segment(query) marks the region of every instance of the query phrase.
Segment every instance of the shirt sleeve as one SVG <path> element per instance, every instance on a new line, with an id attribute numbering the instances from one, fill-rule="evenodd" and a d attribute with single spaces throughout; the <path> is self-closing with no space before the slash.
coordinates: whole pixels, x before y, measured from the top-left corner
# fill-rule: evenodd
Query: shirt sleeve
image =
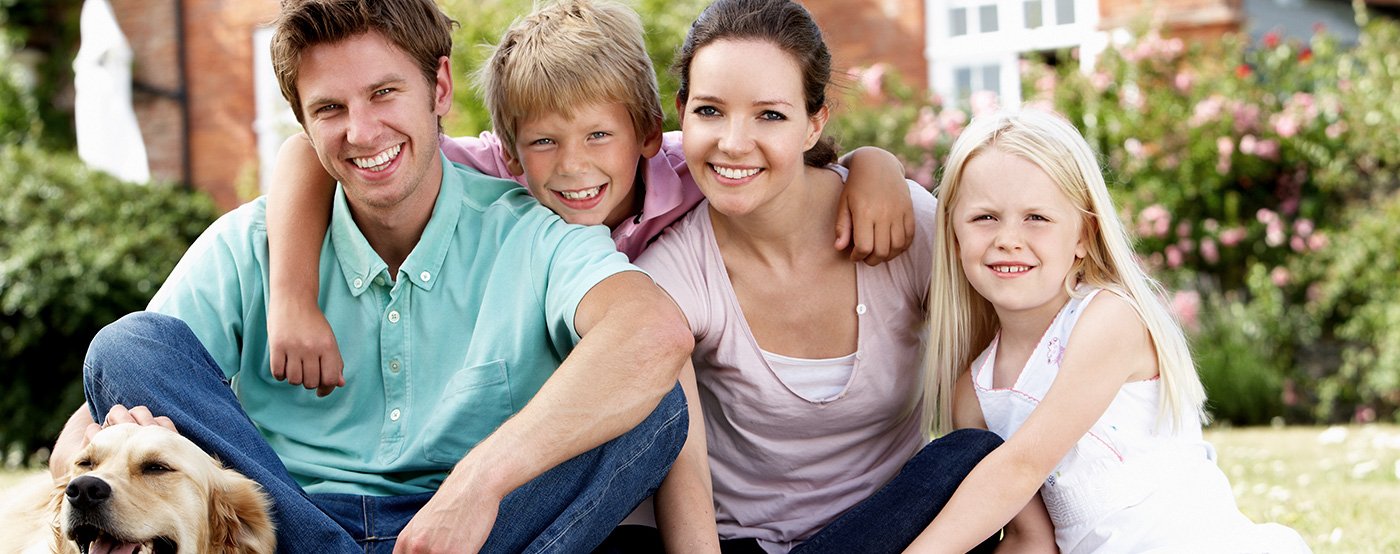
<path id="1" fill-rule="evenodd" d="M 536 220 L 537 228 L 533 244 L 532 264 L 537 295 L 543 302 L 551 338 L 556 345 L 567 345 L 570 349 L 581 339 L 574 323 L 579 304 L 592 288 L 612 275 L 627 271 L 641 271 L 630 263 L 625 255 L 618 252 L 605 226 L 586 226 L 569 224 L 545 208 L 537 206 L 525 217 Z"/>
<path id="2" fill-rule="evenodd" d="M 442 136 L 440 142 L 442 152 L 450 161 L 464 165 L 489 176 L 513 180 L 524 186 L 524 177 L 511 174 L 503 153 L 503 145 L 496 135 L 488 131 L 476 136 L 450 137 Z"/>
<path id="3" fill-rule="evenodd" d="M 709 325 L 709 294 L 712 290 L 705 268 L 707 257 L 704 251 L 704 236 L 699 233 L 693 217 L 687 217 L 671 227 L 664 233 L 636 260 L 636 264 L 649 274 L 656 283 L 671 297 L 685 316 L 694 336 L 698 339 L 703 338 Z"/>
<path id="4" fill-rule="evenodd" d="M 260 231 L 262 259 L 266 259 L 265 225 L 251 225 L 263 211 L 265 205 L 261 199 L 223 216 L 202 234 L 186 252 L 148 305 L 147 310 L 179 318 L 187 324 L 228 378 L 233 378 L 241 368 L 244 325 L 250 294 L 261 295 L 263 291 L 259 258 L 255 249 L 260 246 L 253 239 Z"/>

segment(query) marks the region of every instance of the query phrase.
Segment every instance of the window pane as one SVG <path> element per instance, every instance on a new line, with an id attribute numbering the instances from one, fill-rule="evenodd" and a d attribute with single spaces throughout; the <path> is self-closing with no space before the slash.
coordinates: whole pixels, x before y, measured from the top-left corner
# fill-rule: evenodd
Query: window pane
<path id="1" fill-rule="evenodd" d="M 1043 24 L 1042 12 L 1043 4 L 1040 0 L 1027 0 L 1023 3 L 1024 11 L 1025 28 L 1030 29 L 1040 28 Z"/>
<path id="2" fill-rule="evenodd" d="M 961 100 L 970 97 L 972 89 L 972 69 L 967 67 L 962 67 L 955 70 L 955 87 L 957 98 Z"/>
<path id="3" fill-rule="evenodd" d="M 985 33 L 991 33 L 998 31 L 998 13 L 997 4 L 979 6 L 980 32 Z"/>
<path id="4" fill-rule="evenodd" d="M 991 91 L 997 93 L 1000 98 L 1001 92 L 999 81 L 999 73 L 1000 69 L 998 63 L 981 67 L 982 78 L 981 89 Z"/>
<path id="5" fill-rule="evenodd" d="M 1075 23 L 1075 11 L 1074 0 L 1056 0 L 1056 21 L 1058 25 L 1066 25 Z"/>
<path id="6" fill-rule="evenodd" d="M 949 32 L 950 36 L 961 36 L 967 34 L 968 25 L 967 20 L 968 13 L 966 8 L 955 8 L 950 11 L 950 25 Z"/>

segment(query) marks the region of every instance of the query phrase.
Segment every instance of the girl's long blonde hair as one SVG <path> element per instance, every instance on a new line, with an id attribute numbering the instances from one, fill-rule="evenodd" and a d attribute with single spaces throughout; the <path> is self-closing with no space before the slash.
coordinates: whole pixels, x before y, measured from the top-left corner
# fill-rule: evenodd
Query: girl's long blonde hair
<path id="1" fill-rule="evenodd" d="M 974 118 L 953 145 L 937 191 L 939 219 L 929 301 L 930 350 L 926 370 L 926 421 L 932 421 L 934 433 L 941 435 L 952 430 L 951 404 L 953 383 L 991 341 L 999 326 L 993 306 L 972 287 L 962 269 L 951 214 L 959 199 L 960 185 L 967 162 L 990 148 L 1025 159 L 1044 171 L 1083 215 L 1087 255 L 1075 261 L 1064 285 L 1072 296 L 1079 282 L 1116 292 L 1127 299 L 1141 317 L 1154 344 L 1161 378 L 1160 421 L 1170 421 L 1173 428 L 1179 427 L 1186 413 L 1202 417 L 1205 392 L 1192 362 L 1184 333 L 1166 306 L 1162 287 L 1141 268 L 1127 231 L 1115 211 L 1095 155 L 1081 134 L 1059 115 L 1043 111 L 1026 109 L 1017 111 L 1006 110 Z"/>

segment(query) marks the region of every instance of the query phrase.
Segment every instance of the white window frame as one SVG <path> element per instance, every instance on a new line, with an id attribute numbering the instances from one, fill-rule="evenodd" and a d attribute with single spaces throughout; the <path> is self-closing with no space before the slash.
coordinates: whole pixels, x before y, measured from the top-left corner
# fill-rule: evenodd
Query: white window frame
<path id="1" fill-rule="evenodd" d="M 1107 43 L 1106 36 L 1097 29 L 1100 23 L 1098 0 L 1074 0 L 1075 21 L 1070 24 L 1059 24 L 1055 18 L 1056 6 L 1055 0 L 1041 0 L 1042 25 L 1034 29 L 1025 29 L 1024 0 L 925 0 L 926 58 L 929 64 L 929 88 L 943 98 L 946 105 L 965 105 L 966 99 L 957 97 L 955 74 L 958 69 L 972 68 L 974 72 L 974 92 L 981 89 L 976 88 L 982 66 L 993 64 L 999 65 L 1000 103 L 1005 106 L 1016 105 L 1021 102 L 1020 58 L 1031 52 L 1079 47 L 1084 68 L 1089 68 Z M 997 32 L 980 33 L 980 6 L 997 5 Z M 966 8 L 968 13 L 967 34 L 956 36 L 950 35 L 951 11 L 955 8 Z"/>

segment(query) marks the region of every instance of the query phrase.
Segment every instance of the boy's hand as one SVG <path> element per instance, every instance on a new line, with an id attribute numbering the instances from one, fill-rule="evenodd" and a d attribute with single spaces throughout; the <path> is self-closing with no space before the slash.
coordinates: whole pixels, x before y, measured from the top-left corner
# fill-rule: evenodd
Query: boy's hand
<path id="1" fill-rule="evenodd" d="M 841 194 L 837 220 L 835 249 L 842 250 L 850 247 L 850 259 L 862 261 L 873 266 L 898 256 L 910 246 L 915 234 L 913 203 L 903 173 L 902 166 L 894 156 L 880 149 L 864 147 L 850 153 L 841 160 L 851 171 Z"/>
<path id="2" fill-rule="evenodd" d="M 343 363 L 334 334 L 327 320 L 315 305 L 308 307 L 296 305 L 292 302 L 270 304 L 268 323 L 269 343 L 271 354 L 271 370 L 274 378 L 315 390 L 318 396 L 323 397 L 331 393 L 335 387 L 344 386 Z"/>

